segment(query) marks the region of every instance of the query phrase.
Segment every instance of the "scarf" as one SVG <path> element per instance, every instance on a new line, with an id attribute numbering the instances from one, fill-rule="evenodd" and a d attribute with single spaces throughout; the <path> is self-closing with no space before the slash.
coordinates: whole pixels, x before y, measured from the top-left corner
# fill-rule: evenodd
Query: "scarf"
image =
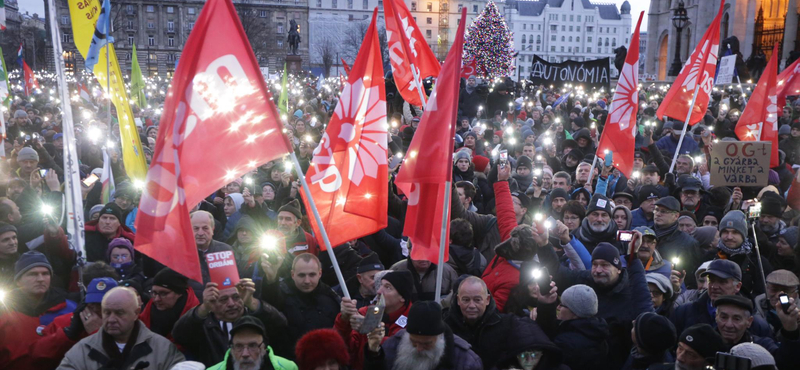
<path id="1" fill-rule="evenodd" d="M 590 254 L 598 244 L 605 241 L 611 243 L 619 248 L 619 243 L 616 242 L 616 234 L 618 230 L 616 223 L 612 220 L 610 220 L 609 225 L 603 232 L 596 232 L 591 229 L 587 218 L 584 218 L 581 223 L 580 227 L 575 231 L 580 242 L 584 244 Z"/>
<path id="2" fill-rule="evenodd" d="M 654 225 L 654 231 L 658 240 L 661 240 L 662 238 L 667 236 L 675 232 L 678 228 L 678 224 L 676 221 L 675 223 L 667 227 L 663 228 L 659 228 L 659 226 L 658 225 Z"/>
<path id="3" fill-rule="evenodd" d="M 465 89 L 468 94 L 472 94 L 474 92 L 477 85 L 475 86 L 470 86 L 468 83 L 465 87 Z"/>
<path id="4" fill-rule="evenodd" d="M 152 306 L 151 308 L 150 329 L 154 332 L 165 337 L 171 337 L 171 333 L 174 325 L 180 317 L 187 301 L 187 294 L 192 294 L 184 292 L 182 295 L 173 307 L 167 310 L 161 311 Z"/>
<path id="5" fill-rule="evenodd" d="M 720 239 L 717 247 L 723 252 L 729 256 L 733 256 L 741 254 L 749 254 L 752 248 L 752 245 L 749 240 L 745 240 L 743 244 L 739 248 L 735 249 L 728 248 L 724 245 L 722 240 Z"/>
<path id="6" fill-rule="evenodd" d="M 15 290 L 11 293 L 12 297 L 10 300 L 14 310 L 28 316 L 37 317 L 42 315 L 55 306 L 66 301 L 66 294 L 62 289 L 51 287 L 38 302 L 34 302 L 29 298 L 24 296 L 20 290 Z"/>
<path id="7" fill-rule="evenodd" d="M 127 359 L 136 343 L 140 327 L 138 320 L 135 324 L 122 353 L 121 354 L 114 338 L 103 330 L 101 330 L 101 335 L 102 347 L 108 356 L 110 360 L 105 366 L 106 368 L 119 369 L 123 368 Z"/>

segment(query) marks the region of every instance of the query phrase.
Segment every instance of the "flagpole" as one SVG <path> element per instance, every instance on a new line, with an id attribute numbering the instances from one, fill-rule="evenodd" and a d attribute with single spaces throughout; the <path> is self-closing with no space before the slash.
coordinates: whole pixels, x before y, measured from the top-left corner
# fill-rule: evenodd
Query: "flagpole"
<path id="1" fill-rule="evenodd" d="M 108 133 L 109 137 L 113 137 L 112 132 L 111 104 L 110 77 L 110 49 L 111 27 L 111 11 L 110 0 L 109 3 L 109 13 L 107 16 L 106 43 L 105 48 L 106 48 L 107 68 L 107 72 L 106 76 L 107 82 L 107 88 L 106 92 L 108 101 L 107 100 L 108 118 Z"/>
<path id="2" fill-rule="evenodd" d="M 435 290 L 435 302 L 439 302 L 441 298 L 441 290 L 443 277 L 444 253 L 446 243 L 449 236 L 447 233 L 447 228 L 448 224 L 451 199 L 451 181 L 445 181 L 445 194 L 443 202 L 442 224 L 441 228 L 439 250 Z"/>
<path id="3" fill-rule="evenodd" d="M 597 158 L 598 158 L 597 153 L 594 156 L 594 157 L 590 171 L 588 183 L 591 187 L 593 184 L 594 169 L 596 168 Z M 591 189 L 593 190 L 592 193 L 594 193 L 595 188 Z"/>
<path id="4" fill-rule="evenodd" d="M 691 103 L 687 112 L 680 138 L 677 145 L 668 173 L 672 173 L 678 156 L 679 155 L 682 144 L 693 110 L 699 92 L 700 86 L 699 75 L 697 83 L 696 81 L 696 86 Z"/>
<path id="5" fill-rule="evenodd" d="M 304 194 L 310 207 L 316 223 L 321 235 L 342 291 L 345 298 L 350 299 L 350 295 L 346 285 L 346 282 L 343 276 L 327 234 L 327 232 L 322 221 L 306 180 L 306 179 L 296 155 L 293 150 L 291 157 L 303 189 Z"/>

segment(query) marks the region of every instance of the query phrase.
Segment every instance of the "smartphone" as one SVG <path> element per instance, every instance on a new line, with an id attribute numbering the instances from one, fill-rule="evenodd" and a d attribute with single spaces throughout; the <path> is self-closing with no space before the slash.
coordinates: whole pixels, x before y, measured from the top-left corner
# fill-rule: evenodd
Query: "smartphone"
<path id="1" fill-rule="evenodd" d="M 402 161 L 404 157 L 403 155 L 394 155 L 390 161 L 388 167 L 390 168 L 394 168 L 399 165 Z"/>
<path id="2" fill-rule="evenodd" d="M 543 167 L 544 167 L 543 163 L 539 162 L 534 167 L 534 175 L 536 179 L 538 187 L 539 186 L 543 186 Z"/>
<path id="3" fill-rule="evenodd" d="M 384 310 L 385 312 L 385 301 L 382 295 L 377 304 L 368 306 L 361 326 L 358 331 L 361 334 L 367 334 L 371 332 L 379 326 L 382 321 Z"/>
<path id="4" fill-rule="evenodd" d="M 760 217 L 761 209 L 761 203 L 759 202 L 751 205 L 748 209 L 748 218 L 751 219 L 756 219 Z"/>
<path id="5" fill-rule="evenodd" d="M 41 178 L 44 178 L 46 175 L 48 171 L 48 169 L 39 169 L 39 174 Z"/>
<path id="6" fill-rule="evenodd" d="M 500 168 L 505 168 L 508 163 L 508 151 L 506 150 L 501 150 L 499 154 L 499 159 L 498 164 Z"/>
<path id="7" fill-rule="evenodd" d="M 749 370 L 751 367 L 751 361 L 749 358 L 732 355 L 728 353 L 717 352 L 715 360 L 714 370 Z"/>
<path id="8" fill-rule="evenodd" d="M 97 175 L 93 174 L 92 174 L 81 181 L 87 187 L 91 186 L 93 184 L 99 180 L 99 178 Z"/>
<path id="9" fill-rule="evenodd" d="M 621 230 L 617 232 L 617 241 L 625 242 L 629 242 L 631 241 L 634 234 L 632 231 L 623 231 Z"/>
<path id="10" fill-rule="evenodd" d="M 546 267 L 541 267 L 534 270 L 532 274 L 538 285 L 539 289 L 541 295 L 545 295 L 549 293 L 551 288 L 550 285 L 551 281 L 549 272 Z"/>
<path id="11" fill-rule="evenodd" d="M 783 293 L 779 295 L 779 300 L 783 310 L 788 316 L 789 313 L 789 308 L 791 304 L 789 300 L 789 296 Z"/>

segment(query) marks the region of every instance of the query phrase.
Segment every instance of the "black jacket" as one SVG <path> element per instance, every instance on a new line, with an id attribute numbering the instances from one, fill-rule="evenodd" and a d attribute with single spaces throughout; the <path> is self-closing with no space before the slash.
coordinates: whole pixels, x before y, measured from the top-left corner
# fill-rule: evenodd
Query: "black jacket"
<path id="1" fill-rule="evenodd" d="M 444 353 L 440 361 L 434 370 L 472 370 L 485 369 L 482 365 L 481 360 L 470 348 L 470 344 L 454 334 L 446 325 L 444 334 L 445 346 Z M 374 353 L 369 350 L 368 346 L 364 346 L 365 360 L 363 370 L 385 370 L 393 368 L 398 354 L 398 348 L 403 337 L 406 333 L 405 329 L 399 331 L 394 335 L 384 340 L 378 353 Z"/>
<path id="2" fill-rule="evenodd" d="M 506 348 L 500 356 L 500 361 L 491 369 L 503 369 L 516 368 L 518 364 L 516 356 L 524 351 L 539 350 L 543 351 L 543 356 L 536 370 L 564 370 L 569 369 L 562 362 L 562 351 L 549 339 L 538 325 L 527 317 L 523 317 L 516 320 L 509 333 L 508 340 Z"/>
<path id="3" fill-rule="evenodd" d="M 662 257 L 666 260 L 670 260 L 675 257 L 681 258 L 681 264 L 678 269 L 688 271 L 695 271 L 703 261 L 699 248 L 699 243 L 691 236 L 681 231 L 677 227 L 674 231 L 658 239 L 656 248 Z M 692 288 L 696 288 L 696 279 L 694 274 L 689 273 L 686 277 L 685 282 L 687 287 Z"/>
<path id="4" fill-rule="evenodd" d="M 607 340 L 610 334 L 608 325 L 604 319 L 595 317 L 591 318 L 582 318 L 560 322 L 555 335 L 552 341 L 568 356 L 564 356 L 564 364 L 568 366 L 572 369 L 592 369 L 599 370 L 606 369 L 604 361 L 597 361 L 607 357 L 609 349 Z"/>
<path id="5" fill-rule="evenodd" d="M 740 254 L 732 256 L 726 256 L 726 258 L 736 263 L 740 266 L 742 273 L 742 286 L 739 293 L 752 300 L 757 296 L 764 293 L 765 285 L 761 276 L 767 276 L 773 271 L 772 267 L 767 258 L 762 258 L 762 261 L 764 270 L 762 274 L 755 248 L 751 252 L 746 254 Z"/>
<path id="6" fill-rule="evenodd" d="M 342 274 L 345 281 L 347 281 L 351 278 L 355 277 L 359 263 L 361 262 L 362 258 L 349 244 L 343 244 L 333 248 L 334 253 Z M 318 256 L 322 266 L 322 276 L 321 281 L 331 287 L 339 285 L 339 282 L 327 251 L 320 251 Z"/>
<path id="7" fill-rule="evenodd" d="M 676 328 L 676 332 L 680 333 L 685 329 L 693 325 L 704 323 L 716 328 L 715 318 L 709 313 L 710 297 L 706 291 L 695 301 L 678 306 L 673 313 L 670 318 Z M 751 326 L 748 330 L 752 333 L 761 336 L 771 336 L 771 329 L 764 319 L 759 316 L 755 315 L 754 320 Z"/>
<path id="8" fill-rule="evenodd" d="M 508 345 L 510 332 L 517 319 L 513 314 L 505 314 L 498 312 L 494 300 L 489 296 L 490 302 L 482 318 L 472 326 L 466 323 L 460 308 L 456 305 L 452 306 L 447 315 L 445 321 L 454 333 L 469 343 L 474 351 L 483 361 L 484 369 L 491 369 L 500 359 L 502 353 Z M 454 304 L 458 299 L 457 294 L 453 299 Z"/>

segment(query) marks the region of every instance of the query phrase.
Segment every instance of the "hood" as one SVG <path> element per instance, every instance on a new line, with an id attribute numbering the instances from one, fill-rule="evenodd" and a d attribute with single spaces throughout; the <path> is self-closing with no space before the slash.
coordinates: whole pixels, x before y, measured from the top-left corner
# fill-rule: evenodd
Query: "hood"
<path id="1" fill-rule="evenodd" d="M 506 350 L 501 357 L 502 359 L 499 363 L 506 363 L 514 359 L 516 355 L 522 352 L 530 350 L 542 350 L 544 353 L 543 361 L 544 365 L 540 363 L 539 368 L 549 369 L 561 363 L 562 357 L 561 350 L 550 340 L 536 323 L 526 318 L 519 318 L 512 326 L 508 337 L 514 339 L 508 341 L 508 345 Z"/>
<path id="2" fill-rule="evenodd" d="M 624 230 L 631 230 L 632 218 L 632 213 L 627 207 L 623 206 L 618 206 L 612 209 L 612 223 L 613 221 L 613 216 L 616 212 L 619 209 L 623 210 L 626 213 L 627 217 L 627 222 L 625 226 Z"/>
<path id="3" fill-rule="evenodd" d="M 598 341 L 605 340 L 609 337 L 609 327 L 607 323 L 604 319 L 596 317 L 590 318 L 582 318 L 560 322 L 559 332 L 575 332 L 584 336 L 590 339 Z"/>

